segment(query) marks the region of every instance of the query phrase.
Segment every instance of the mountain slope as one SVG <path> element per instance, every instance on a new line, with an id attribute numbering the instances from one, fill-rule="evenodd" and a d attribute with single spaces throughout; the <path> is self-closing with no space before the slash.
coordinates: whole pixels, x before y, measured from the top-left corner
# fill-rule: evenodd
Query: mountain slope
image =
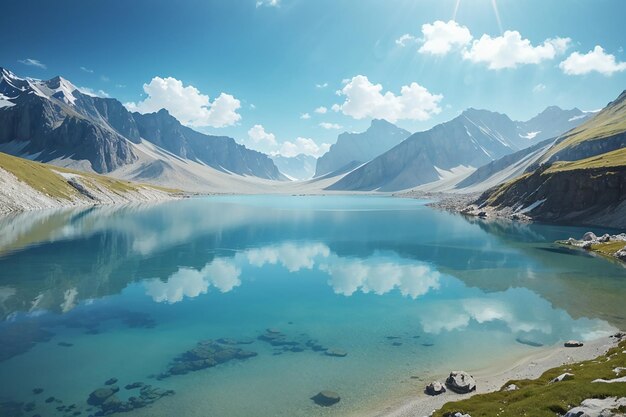
<path id="1" fill-rule="evenodd" d="M 567 133 L 545 152 L 533 169 L 506 183 L 488 190 L 474 203 L 479 209 L 507 215 L 522 214 L 536 220 L 543 221 L 597 225 L 622 228 L 626 227 L 626 91 L 599 113 L 577 128 Z"/>
<path id="2" fill-rule="evenodd" d="M 244 146 L 236 143 L 234 139 L 227 137 L 206 135 L 184 126 L 164 109 L 156 113 L 144 114 L 136 113 L 132 114 L 142 138 L 184 159 L 200 162 L 222 171 L 248 176 L 277 180 L 285 180 L 285 178 L 267 155 L 253 150 L 248 149 Z"/>
<path id="3" fill-rule="evenodd" d="M 180 193 L 176 190 L 119 180 L 91 173 L 86 173 L 28 160 L 0 153 L 0 213 L 43 208 L 50 208 L 74 206 L 160 200 L 174 198 Z"/>
<path id="4" fill-rule="evenodd" d="M 468 175 L 469 170 L 495 161 L 505 156 L 534 146 L 547 136 L 562 129 L 568 129 L 584 121 L 588 115 L 577 109 L 563 110 L 557 107 L 549 107 L 540 114 L 526 122 L 512 121 L 507 115 L 483 110 L 469 109 L 453 120 L 436 126 L 427 131 L 416 133 L 394 148 L 346 176 L 328 189 L 337 190 L 370 190 L 393 191 L 416 187 L 435 182 L 441 182 L 441 186 L 448 189 Z M 506 180 L 516 173 L 512 172 L 503 176 L 500 180 Z M 530 153 L 521 153 L 516 157 L 527 158 Z M 485 175 L 487 170 L 483 170 L 479 175 Z"/>
<path id="5" fill-rule="evenodd" d="M 461 166 L 477 167 L 517 150 L 522 140 L 519 136 L 514 122 L 505 115 L 481 110 L 469 109 L 453 120 L 436 126 L 427 131 L 416 133 L 395 147 L 354 171 L 329 188 L 335 190 L 370 190 L 395 191 L 409 188 L 441 179 L 444 175 L 441 171 L 450 171 Z"/>
<path id="6" fill-rule="evenodd" d="M 359 133 L 352 133 L 346 132 L 339 135 L 336 143 L 332 145 L 327 153 L 318 158 L 315 173 L 315 177 L 319 177 L 338 170 L 349 164 L 355 163 L 359 164 L 367 162 L 397 145 L 409 136 L 409 132 L 394 125 L 384 120 L 373 119 L 370 126 L 365 132 Z"/>
<path id="7" fill-rule="evenodd" d="M 317 159 L 310 155 L 300 154 L 293 157 L 287 157 L 280 155 L 272 156 L 272 159 L 281 172 L 291 178 L 297 180 L 309 180 L 314 176 Z"/>
<path id="8" fill-rule="evenodd" d="M 46 81 L 19 77 L 7 70 L 0 68 L 0 151 L 58 165 L 75 167 L 100 173 L 110 173 L 140 162 L 134 146 L 146 141 L 152 141 L 165 150 L 182 158 L 202 163 L 224 172 L 275 180 L 285 179 L 267 155 L 246 148 L 238 144 L 231 138 L 206 135 L 183 126 L 165 111 L 148 115 L 132 114 L 116 99 L 95 97 L 82 93 L 68 81 L 58 76 Z"/>

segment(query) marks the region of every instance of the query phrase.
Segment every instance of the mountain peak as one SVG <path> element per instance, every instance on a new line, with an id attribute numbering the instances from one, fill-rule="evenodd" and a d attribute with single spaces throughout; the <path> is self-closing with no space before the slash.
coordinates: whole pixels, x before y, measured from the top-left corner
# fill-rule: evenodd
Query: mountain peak
<path id="1" fill-rule="evenodd" d="M 372 119 L 370 126 L 370 128 L 385 128 L 392 127 L 397 128 L 397 126 L 390 122 L 384 119 Z"/>

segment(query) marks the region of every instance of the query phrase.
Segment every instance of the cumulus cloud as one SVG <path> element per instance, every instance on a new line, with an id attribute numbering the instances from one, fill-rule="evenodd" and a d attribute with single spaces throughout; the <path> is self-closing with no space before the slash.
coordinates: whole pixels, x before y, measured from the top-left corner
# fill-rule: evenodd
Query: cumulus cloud
<path id="1" fill-rule="evenodd" d="M 616 57 L 611 54 L 607 54 L 601 46 L 596 45 L 594 49 L 585 54 L 574 52 L 558 65 L 564 73 L 570 75 L 583 75 L 593 72 L 597 72 L 606 76 L 609 76 L 616 72 L 620 72 L 626 70 L 626 62 L 617 62 Z"/>
<path id="2" fill-rule="evenodd" d="M 231 126 L 241 120 L 241 116 L 237 111 L 241 106 L 241 102 L 230 94 L 221 93 L 212 103 L 208 95 L 204 95 L 196 87 L 189 85 L 184 87 L 183 82 L 172 77 L 154 77 L 149 84 L 144 84 L 143 89 L 147 96 L 145 100 L 136 103 L 132 102 L 124 104 L 131 111 L 137 111 L 141 113 L 155 112 L 165 108 L 184 125 L 198 127 L 202 126 L 221 127 Z"/>
<path id="3" fill-rule="evenodd" d="M 337 130 L 342 129 L 343 126 L 339 125 L 340 124 L 326 122 L 322 122 L 318 125 L 321 127 L 328 130 Z"/>
<path id="4" fill-rule="evenodd" d="M 321 89 L 328 87 L 328 83 L 326 82 L 320 84 L 316 84 L 316 88 Z"/>
<path id="5" fill-rule="evenodd" d="M 408 34 L 404 34 L 394 42 L 399 46 L 404 47 L 412 43 L 417 42 L 417 38 L 414 36 L 407 33 Z"/>
<path id="6" fill-rule="evenodd" d="M 291 157 L 296 156 L 300 154 L 304 154 L 319 157 L 330 150 L 330 144 L 326 143 L 323 143 L 319 145 L 312 139 L 308 138 L 299 137 L 292 141 L 286 141 L 281 144 L 279 152 L 282 156 Z"/>
<path id="7" fill-rule="evenodd" d="M 273 133 L 266 132 L 264 126 L 257 124 L 248 130 L 248 137 L 255 143 L 266 143 L 267 145 L 274 146 L 277 144 L 275 137 Z"/>
<path id="8" fill-rule="evenodd" d="M 326 107 L 322 106 L 320 106 L 314 110 L 315 113 L 322 114 L 326 114 L 328 110 Z"/>
<path id="9" fill-rule="evenodd" d="M 275 7 L 279 7 L 280 5 L 280 0 L 257 0 L 256 2 L 256 6 L 257 8 L 262 6 Z"/>
<path id="10" fill-rule="evenodd" d="M 307 120 L 311 118 L 310 114 L 308 113 L 303 113 L 302 115 L 301 113 L 300 119 L 302 119 Z"/>
<path id="11" fill-rule="evenodd" d="M 109 98 L 110 96 L 108 93 L 101 89 L 97 90 L 87 87 L 77 87 L 77 88 L 81 93 L 94 97 L 98 97 Z"/>
<path id="12" fill-rule="evenodd" d="M 554 59 L 557 54 L 563 54 L 571 42 L 571 38 L 554 38 L 545 40 L 541 45 L 533 46 L 528 39 L 523 39 L 521 35 L 518 31 L 505 31 L 502 36 L 494 37 L 484 34 L 480 39 L 474 40 L 469 48 L 463 51 L 463 58 L 476 63 L 486 63 L 489 69 L 496 70 L 508 68 L 515 68 L 519 65 L 530 64 L 537 64 L 543 61 Z"/>
<path id="13" fill-rule="evenodd" d="M 399 95 L 389 92 L 383 93 L 383 85 L 371 83 L 365 75 L 357 75 L 347 82 L 341 91 L 346 98 L 343 104 L 333 106 L 333 110 L 341 112 L 356 119 L 371 118 L 385 119 L 391 122 L 399 120 L 427 120 L 434 115 L 440 113 L 439 103 L 444 96 L 437 94 L 432 94 L 424 87 L 414 82 L 407 86 L 402 87 Z"/>
<path id="14" fill-rule="evenodd" d="M 422 25 L 423 43 L 419 49 L 419 53 L 437 55 L 444 55 L 451 51 L 453 48 L 462 47 L 468 44 L 472 40 L 472 36 L 468 28 L 459 24 L 453 20 L 447 22 L 437 21 L 431 24 L 429 23 Z"/>
<path id="15" fill-rule="evenodd" d="M 546 85 L 542 83 L 539 83 L 533 87 L 533 92 L 535 93 L 539 93 L 545 90 L 546 89 Z"/>
<path id="16" fill-rule="evenodd" d="M 39 60 L 30 58 L 27 58 L 22 60 L 18 60 L 18 62 L 22 63 L 22 64 L 30 66 L 34 66 L 43 69 L 47 69 L 47 66 L 41 62 Z"/>

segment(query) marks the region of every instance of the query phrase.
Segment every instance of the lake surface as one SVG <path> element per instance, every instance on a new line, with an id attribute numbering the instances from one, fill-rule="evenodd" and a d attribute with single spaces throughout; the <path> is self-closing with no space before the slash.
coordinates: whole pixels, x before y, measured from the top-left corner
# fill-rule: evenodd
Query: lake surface
<path id="1" fill-rule="evenodd" d="M 0 219 L 0 387 L 1 415 L 86 416 L 105 410 L 128 410 L 126 416 L 321 416 L 357 415 L 422 391 L 427 380 L 457 368 L 472 370 L 517 358 L 569 339 L 590 340 L 626 327 L 626 269 L 614 263 L 552 244 L 553 240 L 582 235 L 587 229 L 473 220 L 427 208 L 424 201 L 383 197 L 322 197 L 240 196 L 191 199 L 160 204 L 33 212 Z M 323 389 L 339 392 L 342 401 L 331 407 L 319 407 L 310 398 Z M 103 405 L 86 403 L 92 391 L 113 385 L 121 389 Z M 124 388 L 134 382 L 149 384 L 152 388 Z"/>

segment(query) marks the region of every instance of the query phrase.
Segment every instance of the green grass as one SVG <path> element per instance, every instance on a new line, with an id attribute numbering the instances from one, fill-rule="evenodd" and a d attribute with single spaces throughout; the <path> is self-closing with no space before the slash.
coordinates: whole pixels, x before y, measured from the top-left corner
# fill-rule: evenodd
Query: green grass
<path id="1" fill-rule="evenodd" d="M 615 167 L 626 166 L 626 148 L 622 148 L 617 150 L 577 161 L 567 162 L 557 162 L 544 172 L 547 173 L 565 171 L 569 171 L 581 169 L 610 168 Z"/>
<path id="2" fill-rule="evenodd" d="M 181 193 L 178 190 L 114 179 L 106 176 L 78 171 L 29 160 L 13 156 L 0 152 L 0 167 L 13 174 L 19 179 L 33 188 L 56 199 L 71 200 L 79 195 L 78 191 L 73 187 L 66 180 L 59 172 L 79 175 L 81 182 L 90 187 L 100 186 L 116 194 L 121 195 L 144 188 L 150 188 L 169 193 Z"/>
<path id="3" fill-rule="evenodd" d="M 626 247 L 626 242 L 620 241 L 616 242 L 612 242 L 600 243 L 592 245 L 591 248 L 594 251 L 606 256 L 613 257 L 614 253 L 623 248 Z"/>
<path id="4" fill-rule="evenodd" d="M 626 131 L 626 101 L 621 95 L 620 98 L 586 122 L 576 128 L 565 134 L 564 140 L 550 149 L 546 155 L 546 159 L 558 152 L 566 148 L 574 146 L 580 142 L 607 138 Z"/>
<path id="5" fill-rule="evenodd" d="M 516 384 L 520 389 L 516 391 L 501 391 L 477 395 L 461 401 L 447 403 L 442 409 L 435 412 L 433 417 L 442 417 L 449 413 L 458 411 L 469 414 L 473 417 L 515 416 L 544 417 L 553 417 L 564 414 L 570 409 L 579 405 L 584 400 L 590 398 L 604 398 L 612 396 L 626 396 L 626 388 L 624 383 L 607 384 L 603 383 L 590 383 L 596 378 L 612 379 L 617 377 L 613 370 L 617 367 L 626 367 L 626 356 L 623 352 L 626 348 L 626 341 L 622 341 L 618 347 L 612 349 L 606 354 L 592 360 L 566 365 L 551 369 L 535 380 L 512 380 L 503 385 Z M 550 380 L 565 372 L 574 373 L 573 379 L 552 384 L 548 384 Z"/>

